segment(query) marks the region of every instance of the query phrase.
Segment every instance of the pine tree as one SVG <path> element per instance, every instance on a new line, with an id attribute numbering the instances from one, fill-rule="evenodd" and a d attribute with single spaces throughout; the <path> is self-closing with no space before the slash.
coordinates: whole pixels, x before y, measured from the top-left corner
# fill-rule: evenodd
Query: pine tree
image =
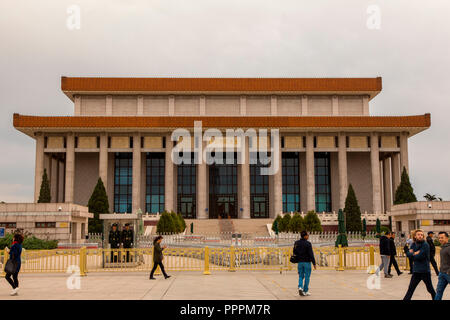
<path id="1" fill-rule="evenodd" d="M 410 182 L 408 172 L 407 174 L 406 169 L 404 166 L 403 169 L 401 177 L 401 181 L 395 193 L 394 204 L 401 204 L 405 203 L 416 202 L 417 200 Z"/>
<path id="2" fill-rule="evenodd" d="M 322 231 L 321 222 L 316 212 L 312 210 L 311 209 L 306 215 L 304 219 L 304 227 L 306 231 L 311 232 L 320 232 Z"/>
<path id="3" fill-rule="evenodd" d="M 39 196 L 38 203 L 50 203 L 51 201 L 51 197 L 49 181 L 47 175 L 46 169 L 45 168 L 42 177 L 42 179 Z"/>
<path id="4" fill-rule="evenodd" d="M 286 213 L 280 221 L 278 227 L 280 232 L 288 232 L 291 230 L 289 229 L 290 225 L 291 217 L 289 213 Z"/>
<path id="5" fill-rule="evenodd" d="M 177 233 L 181 232 L 182 226 L 181 221 L 179 219 L 177 214 L 173 211 L 171 211 L 170 214 L 173 222 L 174 228 L 174 230 L 168 232 L 175 232 Z"/>
<path id="6" fill-rule="evenodd" d="M 102 214 L 109 213 L 109 203 L 107 194 L 103 183 L 100 177 L 97 183 L 89 200 L 88 204 L 89 212 L 94 213 L 94 218 L 89 220 L 88 229 L 90 233 L 98 233 L 102 232 L 102 223 L 100 219 L 99 220 L 99 215 Z"/>
<path id="7" fill-rule="evenodd" d="M 300 232 L 304 230 L 304 222 L 302 217 L 299 213 L 295 213 L 290 222 L 290 226 L 289 227 L 290 231 L 295 232 Z"/>
<path id="8" fill-rule="evenodd" d="M 186 228 L 186 223 L 184 219 L 180 213 L 178 213 L 177 216 L 178 216 L 178 220 L 180 221 L 181 228 L 180 232 L 184 232 L 184 231 Z"/>
<path id="9" fill-rule="evenodd" d="M 157 224 L 157 232 L 158 234 L 175 232 L 175 227 L 174 222 L 170 213 L 169 213 L 165 211 L 160 215 L 160 218 Z"/>
<path id="10" fill-rule="evenodd" d="M 345 202 L 345 206 L 344 211 L 346 219 L 346 227 L 347 231 L 355 232 L 353 231 L 361 232 L 362 230 L 361 212 L 358 203 L 354 190 L 351 183 L 348 188 L 348 193 Z"/>
<path id="11" fill-rule="evenodd" d="M 281 220 L 282 219 L 280 215 L 278 214 L 273 223 L 272 224 L 272 231 L 276 232 L 279 231 L 277 232 L 281 231 L 279 229 Z M 276 230 L 277 228 L 278 230 Z"/>

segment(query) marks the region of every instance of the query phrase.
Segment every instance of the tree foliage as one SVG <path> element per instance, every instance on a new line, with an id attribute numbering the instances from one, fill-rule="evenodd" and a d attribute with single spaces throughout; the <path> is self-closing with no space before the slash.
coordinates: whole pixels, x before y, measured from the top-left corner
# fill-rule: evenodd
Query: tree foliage
<path id="1" fill-rule="evenodd" d="M 277 216 L 273 222 L 272 225 L 272 231 L 277 232 L 276 228 L 278 228 L 278 232 L 279 231 L 281 230 L 279 228 L 282 217 L 279 215 L 277 215 Z"/>
<path id="2" fill-rule="evenodd" d="M 311 232 L 321 232 L 322 230 L 321 222 L 316 212 L 312 210 L 307 213 L 304 219 L 304 227 L 306 231 Z"/>
<path id="3" fill-rule="evenodd" d="M 305 230 L 304 223 L 302 216 L 297 212 L 294 215 L 290 221 L 289 230 L 292 232 L 300 232 L 304 230 Z"/>
<path id="4" fill-rule="evenodd" d="M 286 213 L 281 219 L 278 225 L 279 231 L 282 232 L 289 232 L 290 230 L 290 224 L 291 218 L 290 214 Z"/>
<path id="5" fill-rule="evenodd" d="M 346 227 L 347 231 L 354 232 L 361 232 L 362 230 L 361 212 L 358 203 L 354 190 L 351 184 L 349 184 L 347 196 L 345 202 L 345 206 L 344 211 L 346 219 Z"/>
<path id="6" fill-rule="evenodd" d="M 100 219 L 99 220 L 99 215 L 102 214 L 109 213 L 109 203 L 107 193 L 101 178 L 99 178 L 97 183 L 89 200 L 88 203 L 89 212 L 94 213 L 94 218 L 89 220 L 88 229 L 90 233 L 98 233 L 102 232 L 102 223 Z"/>
<path id="7" fill-rule="evenodd" d="M 401 177 L 401 181 L 395 193 L 394 204 L 401 204 L 405 203 L 416 202 L 417 200 L 410 182 L 409 176 L 407 172 L 405 167 L 403 167 L 403 169 Z"/>
<path id="8" fill-rule="evenodd" d="M 51 195 L 49 182 L 46 170 L 45 168 L 42 176 L 42 180 L 40 188 L 40 192 L 38 200 L 38 203 L 50 203 L 51 201 Z"/>

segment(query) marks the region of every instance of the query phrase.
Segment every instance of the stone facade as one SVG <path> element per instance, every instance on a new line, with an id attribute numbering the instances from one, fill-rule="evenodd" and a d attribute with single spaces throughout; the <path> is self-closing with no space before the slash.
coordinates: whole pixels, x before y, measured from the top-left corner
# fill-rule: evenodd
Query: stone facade
<path id="1" fill-rule="evenodd" d="M 178 210 L 177 167 L 171 161 L 171 151 L 174 143 L 171 139 L 172 130 L 183 127 L 192 132 L 194 120 L 203 121 L 204 129 L 217 127 L 223 132 L 228 128 L 279 129 L 281 152 L 298 154 L 300 211 L 316 210 L 316 204 L 315 165 L 315 155 L 322 152 L 329 155 L 329 214 L 343 207 L 349 183 L 353 185 L 362 211 L 375 215 L 384 213 L 392 204 L 392 195 L 403 167 L 408 168 L 408 138 L 429 127 L 429 115 L 405 117 L 371 117 L 369 111 L 369 101 L 381 91 L 381 79 L 180 79 L 116 79 L 62 78 L 63 91 L 74 103 L 74 114 L 78 117 L 39 117 L 15 115 L 14 124 L 17 129 L 36 139 L 35 199 L 37 200 L 43 169 L 51 172 L 50 181 L 53 201 L 86 205 L 99 175 L 104 182 L 113 212 L 115 200 L 115 153 L 132 153 L 132 213 L 140 209 L 145 212 L 147 189 L 154 187 L 147 180 L 146 153 L 165 153 L 165 171 L 164 204 L 166 210 Z M 196 218 L 208 218 L 212 205 L 209 198 L 209 166 L 203 163 L 196 166 Z M 237 202 L 239 218 L 250 218 L 253 214 L 251 203 L 248 162 L 237 167 Z M 283 212 L 283 179 L 281 171 L 269 178 L 269 219 Z M 267 146 L 273 147 L 269 139 Z"/>

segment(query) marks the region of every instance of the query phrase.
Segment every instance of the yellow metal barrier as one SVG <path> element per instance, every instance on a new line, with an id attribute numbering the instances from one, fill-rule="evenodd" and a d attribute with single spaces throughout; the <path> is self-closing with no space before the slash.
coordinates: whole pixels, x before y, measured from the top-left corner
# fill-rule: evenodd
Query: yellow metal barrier
<path id="1" fill-rule="evenodd" d="M 211 274 L 209 268 L 209 258 L 210 260 L 209 252 L 209 248 L 207 247 L 205 247 L 205 251 L 204 256 L 205 256 L 204 265 L 204 270 L 203 274 L 205 275 L 209 275 Z"/>
<path id="2" fill-rule="evenodd" d="M 230 247 L 180 248 L 165 248 L 163 264 L 167 271 L 188 271 L 201 272 L 206 275 L 216 271 L 286 271 L 295 270 L 295 266 L 289 260 L 292 253 L 292 247 L 258 247 L 246 248 L 234 246 Z M 82 276 L 92 272 L 149 272 L 153 266 L 153 248 L 113 249 L 88 249 L 84 247 L 80 249 L 54 250 L 24 250 L 22 257 L 22 271 L 27 273 L 34 272 L 66 272 L 70 266 L 78 266 Z M 371 273 L 380 260 L 377 247 L 318 247 L 313 249 L 316 259 L 318 269 L 336 270 L 340 271 L 349 270 L 367 270 Z M 158 267 L 156 274 L 161 273 Z M 8 255 L 5 249 L 6 260 Z M 401 255 L 398 260 L 403 260 Z"/>
<path id="3" fill-rule="evenodd" d="M 9 253 L 7 248 L 6 247 L 4 248 L 3 257 L 2 272 L 0 276 L 3 277 L 7 276 L 6 275 L 5 271 L 4 270 L 4 269 L 9 258 Z"/>

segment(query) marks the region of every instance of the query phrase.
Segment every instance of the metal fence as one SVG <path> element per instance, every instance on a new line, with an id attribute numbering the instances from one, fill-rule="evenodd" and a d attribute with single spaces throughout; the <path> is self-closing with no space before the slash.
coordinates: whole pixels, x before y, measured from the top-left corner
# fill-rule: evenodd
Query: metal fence
<path id="1" fill-rule="evenodd" d="M 190 248 L 171 247 L 164 250 L 164 265 L 168 271 L 194 271 L 206 274 L 219 271 L 263 271 L 276 270 L 281 272 L 295 270 L 296 265 L 289 262 L 292 251 L 291 247 L 224 247 L 208 247 Z M 77 268 L 82 276 L 90 272 L 125 272 L 150 271 L 153 265 L 153 248 L 119 249 L 82 249 L 52 250 L 23 250 L 21 272 L 30 273 L 47 273 L 75 271 Z M 339 248 L 331 247 L 315 247 L 314 252 L 318 269 L 340 270 L 367 270 L 373 273 L 375 269 L 380 263 L 378 248 L 372 246 Z M 407 258 L 403 254 L 397 258 L 401 269 L 408 270 Z M 9 256 L 5 248 L 1 261 L 1 269 Z M 439 264 L 439 247 L 436 256 Z M 404 253 L 399 246 L 398 253 Z"/>
<path id="2" fill-rule="evenodd" d="M 250 233 L 228 232 L 222 232 L 220 233 L 208 233 L 198 234 L 172 233 L 160 234 L 164 237 L 163 243 L 170 246 L 197 247 L 207 246 L 214 247 L 228 247 L 233 245 L 241 247 L 284 246 L 291 246 L 296 240 L 300 239 L 300 233 L 279 233 L 278 235 L 266 236 L 260 236 Z M 369 232 L 364 236 L 359 232 L 349 232 L 347 235 L 349 245 L 353 246 L 376 245 L 379 241 L 375 233 Z M 333 246 L 338 234 L 335 232 L 311 232 L 308 239 L 312 244 L 322 246 Z M 153 240 L 156 235 L 136 235 L 136 248 L 149 248 L 153 246 Z M 107 244 L 103 245 L 102 234 L 89 234 L 88 241 L 92 243 L 98 243 L 100 248 L 102 247 L 107 248 Z"/>

